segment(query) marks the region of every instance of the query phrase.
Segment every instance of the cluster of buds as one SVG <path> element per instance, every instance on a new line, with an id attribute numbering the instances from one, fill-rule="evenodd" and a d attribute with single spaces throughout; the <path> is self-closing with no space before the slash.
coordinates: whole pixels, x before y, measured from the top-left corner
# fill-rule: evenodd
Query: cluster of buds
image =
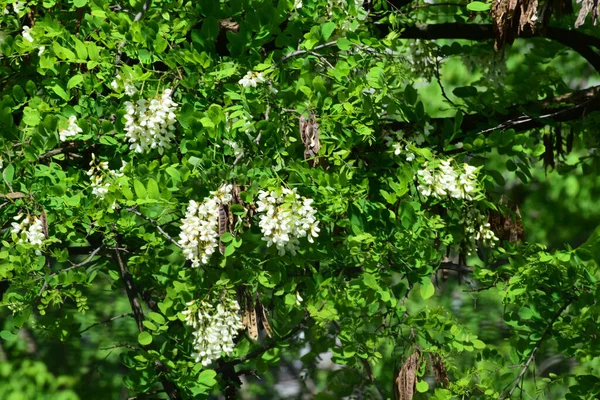
<path id="1" fill-rule="evenodd" d="M 451 164 L 451 160 L 445 160 L 440 162 L 438 166 L 433 168 L 426 167 L 417 172 L 419 180 L 418 190 L 423 196 L 427 197 L 432 196 L 436 198 L 442 198 L 449 197 L 457 199 L 461 199 L 472 200 L 478 190 L 477 176 L 478 168 L 463 163 L 462 170 L 454 169 Z"/>
<path id="2" fill-rule="evenodd" d="M 395 156 L 405 155 L 404 156 L 407 162 L 412 162 L 415 158 L 415 154 L 411 151 L 409 149 L 408 144 L 404 145 L 401 143 L 392 143 L 392 149 L 394 153 Z"/>
<path id="3" fill-rule="evenodd" d="M 223 206 L 228 205 L 232 199 L 232 185 L 224 185 L 216 191 L 210 192 L 211 196 L 207 198 L 201 203 L 191 200 L 188 205 L 185 217 L 182 222 L 179 244 L 181 247 L 186 258 L 192 261 L 192 266 L 197 267 L 201 264 L 208 264 L 210 257 L 218 247 L 219 233 L 219 209 Z"/>
<path id="4" fill-rule="evenodd" d="M 78 125 L 76 122 L 76 118 L 75 116 L 71 116 L 68 120 L 66 129 L 60 129 L 59 132 L 59 138 L 61 142 L 65 141 L 69 138 L 77 135 L 77 134 L 82 132 L 82 130 Z"/>
<path id="5" fill-rule="evenodd" d="M 320 230 L 316 218 L 316 211 L 312 206 L 313 200 L 302 197 L 296 193 L 296 190 L 283 187 L 277 190 L 267 191 L 260 190 L 257 211 L 260 215 L 259 220 L 259 225 L 263 234 L 263 240 L 267 241 L 267 246 L 276 245 L 279 255 L 284 255 L 287 250 L 295 256 L 299 243 L 299 238 L 306 237 L 312 243 L 314 237 L 317 237 Z"/>
<path id="6" fill-rule="evenodd" d="M 479 240 L 483 246 L 490 248 L 494 248 L 499 240 L 499 239 L 491 229 L 490 223 L 486 219 L 478 210 L 470 209 L 459 223 L 465 225 L 465 233 L 467 241 L 467 254 L 470 255 L 477 245 Z"/>
<path id="7" fill-rule="evenodd" d="M 24 218 L 22 213 L 13 218 L 15 222 L 11 224 L 12 228 L 11 233 L 19 235 L 18 243 L 23 243 L 27 242 L 36 248 L 36 254 L 40 255 L 41 253 L 40 248 L 42 247 L 45 237 L 43 223 L 40 218 L 33 216 L 27 216 Z"/>
<path id="8" fill-rule="evenodd" d="M 92 160 L 90 163 L 90 168 L 87 173 L 91 180 L 92 194 L 102 200 L 108 192 L 113 180 L 123 176 L 123 171 L 126 165 L 126 161 L 122 161 L 122 166 L 118 171 L 110 169 L 107 161 L 96 162 L 95 156 L 92 152 Z"/>
<path id="9" fill-rule="evenodd" d="M 194 356 L 196 362 L 206 366 L 215 360 L 220 358 L 223 354 L 230 355 L 235 347 L 234 340 L 240 330 L 244 328 L 240 315 L 240 306 L 236 300 L 227 296 L 222 296 L 216 307 L 212 304 L 205 301 L 191 301 L 186 304 L 189 307 L 181 313 L 185 315 L 185 322 L 194 329 L 193 336 Z"/>
<path id="10" fill-rule="evenodd" d="M 146 152 L 156 148 L 161 155 L 165 151 L 163 150 L 170 147 L 170 143 L 174 136 L 176 118 L 175 113 L 177 105 L 171 98 L 172 91 L 167 88 L 160 97 L 149 101 L 146 99 L 140 99 L 135 102 L 126 101 L 125 106 L 126 111 L 125 118 L 125 130 L 131 149 L 139 153 Z"/>

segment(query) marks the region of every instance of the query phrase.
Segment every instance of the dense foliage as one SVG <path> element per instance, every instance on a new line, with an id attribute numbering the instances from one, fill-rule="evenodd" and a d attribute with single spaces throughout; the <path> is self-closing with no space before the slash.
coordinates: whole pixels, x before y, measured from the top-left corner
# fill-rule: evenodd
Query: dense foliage
<path id="1" fill-rule="evenodd" d="M 432 398 L 598 398 L 600 394 L 600 284 L 600 238 L 598 130 L 600 51 L 595 2 L 472 1 L 455 3 L 401 0 L 231 0 L 197 1 L 25 0 L 5 3 L 0 19 L 0 305 L 0 399 L 208 398 Z"/>

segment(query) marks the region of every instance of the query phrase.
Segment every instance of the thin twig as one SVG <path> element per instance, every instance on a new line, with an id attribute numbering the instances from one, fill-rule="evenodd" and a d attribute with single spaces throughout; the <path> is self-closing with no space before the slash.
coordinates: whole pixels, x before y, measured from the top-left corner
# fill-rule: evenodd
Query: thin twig
<path id="1" fill-rule="evenodd" d="M 539 349 L 542 343 L 550 332 L 554 324 L 562 314 L 579 296 L 576 296 L 571 298 L 559 309 L 550 322 L 544 331 L 540 339 L 536 343 L 533 349 L 531 354 L 523 366 L 523 367 L 518 376 L 514 380 L 511 388 L 506 397 L 502 395 L 508 388 L 510 385 L 506 387 L 502 390 L 498 400 L 509 399 L 518 386 L 524 376 L 529 368 L 530 365 L 533 361 L 536 353 Z"/>
<path id="2" fill-rule="evenodd" d="M 51 278 L 62 273 L 78 268 L 85 266 L 91 262 L 91 261 L 104 246 L 104 244 L 102 244 L 102 245 L 95 249 L 88 257 L 88 258 L 80 263 L 76 264 L 74 264 L 70 267 L 64 269 L 53 273 L 49 275 L 46 277 L 39 277 L 34 279 L 34 281 L 37 281 L 46 278 Z"/>
<path id="3" fill-rule="evenodd" d="M 301 55 L 314 52 L 317 50 L 335 45 L 337 44 L 337 41 L 333 41 L 317 46 L 310 50 L 298 50 L 290 53 L 282 57 L 277 63 L 277 65 L 279 65 L 291 58 Z"/>
<path id="4" fill-rule="evenodd" d="M 142 218 L 149 222 L 156 227 L 159 232 L 172 243 L 181 249 L 181 245 L 175 240 L 159 225 L 157 221 L 151 218 L 146 216 L 134 208 L 126 208 L 125 210 L 137 215 Z"/>
<path id="5" fill-rule="evenodd" d="M 130 313 L 125 313 L 120 315 L 112 317 L 108 319 L 103 321 L 97 322 L 87 327 L 79 332 L 81 334 L 94 327 L 98 325 L 105 324 L 109 323 L 113 321 L 124 317 L 131 316 L 134 314 Z"/>
<path id="6" fill-rule="evenodd" d="M 440 87 L 442 95 L 454 108 L 457 108 L 456 104 L 448 97 L 443 86 L 441 81 L 439 61 L 436 56 L 435 61 L 435 73 L 437 80 L 439 88 Z"/>

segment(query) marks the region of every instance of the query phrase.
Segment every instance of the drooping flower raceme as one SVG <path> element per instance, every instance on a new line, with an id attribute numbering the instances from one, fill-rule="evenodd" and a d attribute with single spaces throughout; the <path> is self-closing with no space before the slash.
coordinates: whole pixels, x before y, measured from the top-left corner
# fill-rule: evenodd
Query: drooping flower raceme
<path id="1" fill-rule="evenodd" d="M 172 91 L 167 88 L 158 99 L 153 99 L 149 101 L 145 99 L 140 99 L 135 102 L 126 102 L 125 105 L 126 112 L 125 117 L 126 121 L 125 126 L 125 131 L 132 150 L 139 153 L 150 151 L 152 149 L 158 149 L 159 154 L 163 154 L 165 148 L 169 148 L 171 141 L 174 137 L 175 124 L 176 120 L 175 112 L 177 108 L 177 104 L 171 98 Z"/>
<path id="2" fill-rule="evenodd" d="M 242 79 L 237 82 L 245 88 L 253 87 L 254 89 L 259 83 L 263 83 L 266 81 L 262 74 L 263 73 L 258 72 L 258 73 L 251 71 L 249 71 Z"/>
<path id="3" fill-rule="evenodd" d="M 123 171 L 126 165 L 124 160 L 122 166 L 118 171 L 110 169 L 107 161 L 96 162 L 95 155 L 92 153 L 92 160 L 90 163 L 90 168 L 87 173 L 91 180 L 92 194 L 102 200 L 108 192 L 113 180 L 123 176 Z"/>
<path id="4" fill-rule="evenodd" d="M 19 222 L 13 222 L 11 232 L 19 235 L 18 243 L 22 243 L 26 242 L 32 245 L 36 248 L 36 254 L 41 254 L 40 249 L 46 236 L 43 231 L 43 224 L 41 219 L 37 217 L 28 215 L 23 219 L 23 214 L 20 214 L 13 218 L 16 221 L 22 220 Z"/>
<path id="5" fill-rule="evenodd" d="M 200 204 L 191 199 L 187 208 L 186 215 L 182 222 L 180 237 L 179 243 L 186 258 L 192 261 L 192 266 L 197 267 L 201 264 L 208 264 L 210 256 L 213 254 L 218 246 L 219 232 L 219 209 L 221 205 L 228 205 L 232 199 L 232 185 L 224 185 L 219 190 L 211 192 L 211 196 L 207 198 Z"/>
<path id="6" fill-rule="evenodd" d="M 260 215 L 259 220 L 259 225 L 263 235 L 262 239 L 266 241 L 268 246 L 275 245 L 280 255 L 284 255 L 287 250 L 294 256 L 299 247 L 299 238 L 306 237 L 311 244 L 320 231 L 316 217 L 316 211 L 312 206 L 313 200 L 302 197 L 296 193 L 296 190 L 283 187 L 279 190 L 260 191 L 257 211 Z"/>
<path id="7" fill-rule="evenodd" d="M 193 333 L 194 337 L 193 344 L 195 361 L 205 366 L 209 365 L 213 361 L 221 357 L 223 353 L 230 355 L 233 350 L 235 345 L 233 341 L 239 331 L 243 329 L 243 325 L 239 314 L 240 307 L 237 301 L 232 298 L 224 296 L 216 307 L 205 301 L 192 301 L 187 303 L 188 308 L 182 312 L 185 316 L 185 322 L 194 329 Z"/>
<path id="8" fill-rule="evenodd" d="M 74 116 L 70 116 L 72 117 L 69 117 L 67 128 L 59 130 L 59 138 L 61 142 L 65 141 L 69 138 L 77 135 L 77 134 L 82 132 L 82 130 L 78 125 L 76 122 L 76 117 Z"/>
<path id="9" fill-rule="evenodd" d="M 451 165 L 450 160 L 444 160 L 435 168 L 430 168 L 426 166 L 417 172 L 419 182 L 418 189 L 421 194 L 426 197 L 432 196 L 436 198 L 443 198 L 447 196 L 452 198 L 461 199 L 472 200 L 478 189 L 477 180 L 477 174 L 478 168 L 471 166 L 467 164 L 463 164 L 462 170 L 457 170 Z"/>

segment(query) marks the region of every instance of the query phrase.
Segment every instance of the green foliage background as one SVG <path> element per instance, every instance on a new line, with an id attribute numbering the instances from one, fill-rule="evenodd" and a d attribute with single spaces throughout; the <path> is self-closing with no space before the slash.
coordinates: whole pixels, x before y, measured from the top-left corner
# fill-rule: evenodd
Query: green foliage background
<path id="1" fill-rule="evenodd" d="M 5 4 L 7 12 L 0 17 L 0 147 L 1 151 L 0 210 L 0 399 L 241 398 L 285 398 L 280 385 L 298 384 L 297 398 L 398 398 L 393 386 L 404 361 L 417 350 L 421 355 L 414 398 L 500 398 L 527 394 L 532 398 L 594 399 L 600 395 L 599 329 L 599 209 L 598 113 L 591 104 L 583 116 L 560 122 L 548 117 L 527 128 L 498 126 L 517 112 L 535 119 L 552 107 L 579 107 L 575 95 L 598 82 L 598 73 L 576 51 L 543 37 L 520 39 L 499 54 L 490 40 L 407 38 L 410 27 L 449 23 L 469 25 L 491 23 L 486 6 L 374 1 L 306 0 L 299 4 L 291 0 L 149 1 L 28 1 Z M 274 335 L 270 339 L 262 329 L 258 341 L 241 331 L 233 353 L 206 367 L 194 362 L 191 329 L 183 323 L 187 301 L 240 287 L 264 305 Z M 231 209 L 237 220 L 223 254 L 214 254 L 209 265 L 191 269 L 176 242 L 189 200 L 201 201 L 225 182 L 239 185 L 244 206 Z M 264 242 L 252 209 L 259 191 L 286 186 L 315 201 L 321 232 L 313 245 L 302 239 L 299 254 L 282 256 Z M 170 88 L 178 105 L 175 140 L 165 152 L 133 153 L 125 137 L 125 80 L 140 90 L 133 98 L 153 98 Z M 422 196 L 416 171 L 448 158 L 479 167 L 477 195 L 473 201 Z M 469 238 L 462 215 L 471 209 L 486 217 L 497 212 L 515 220 L 517 213 L 517 204 L 525 232 L 519 243 L 500 241 L 494 250 L 477 241 L 478 250 L 467 256 Z M 18 213 L 46 216 L 48 235 L 40 252 L 10 230 Z M 93 160 L 106 161 L 114 171 L 126 163 L 122 176 L 113 178 L 104 200 L 93 195 L 88 170 Z M 321 147 L 315 159 L 305 159 L 299 128 L 300 116 L 316 117 Z M 440 356 L 449 376 L 448 386 L 437 380 L 425 360 Z M 249 71 L 261 72 L 267 81 L 247 89 L 237 82 Z M 72 115 L 83 131 L 65 142 L 58 139 Z M 144 312 L 143 320 L 132 316 L 130 282 Z M 549 147 L 546 137 L 574 142 L 570 152 Z M 550 25 L 570 31 L 574 15 L 553 18 Z M 397 156 L 386 141 L 402 142 L 408 150 Z M 600 40 L 592 24 L 578 29 L 592 40 Z M 31 27 L 32 43 L 22 35 L 24 25 Z M 229 141 L 242 145 L 245 154 L 236 154 Z M 116 91 L 111 85 L 117 74 L 122 78 Z"/>

